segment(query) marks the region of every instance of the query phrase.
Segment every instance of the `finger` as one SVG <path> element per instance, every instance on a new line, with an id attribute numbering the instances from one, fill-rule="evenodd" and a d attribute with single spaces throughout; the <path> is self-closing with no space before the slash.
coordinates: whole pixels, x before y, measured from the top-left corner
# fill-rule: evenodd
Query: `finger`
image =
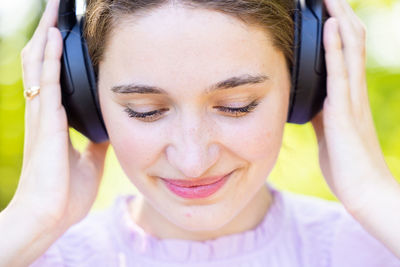
<path id="1" fill-rule="evenodd" d="M 365 65 L 366 57 L 366 50 L 365 46 L 366 32 L 365 27 L 361 21 L 356 15 L 346 0 L 327 0 L 327 6 L 338 20 L 339 25 L 339 29 L 343 47 L 344 59 L 348 73 L 348 81 L 351 89 L 350 92 L 350 98 L 355 110 L 358 110 L 364 106 L 368 101 L 368 95 L 366 83 Z"/>
<path id="2" fill-rule="evenodd" d="M 347 49 L 346 53 L 362 53 L 364 49 L 362 40 L 365 36 L 365 28 L 361 21 L 355 14 L 348 3 L 344 0 L 326 0 L 326 5 L 331 16 L 337 18 L 339 25 L 339 29 L 343 42 L 343 48 Z M 350 51 L 348 48 L 355 50 L 356 51 Z"/>
<path id="3" fill-rule="evenodd" d="M 68 129 L 65 111 L 61 101 L 60 72 L 61 65 L 60 61 L 62 53 L 62 39 L 61 34 L 57 28 L 51 27 L 48 32 L 48 39 L 45 50 L 44 56 L 43 67 L 41 76 L 40 109 L 40 123 L 41 129 L 45 135 L 60 132 L 67 135 Z"/>
<path id="4" fill-rule="evenodd" d="M 37 96 L 32 99 L 25 102 L 24 127 L 25 127 L 24 132 L 24 144 L 23 163 L 22 169 L 24 169 L 25 161 L 26 163 L 26 158 L 29 158 L 32 145 L 36 137 L 37 133 L 38 120 L 37 119 L 39 111 L 39 101 L 38 96 Z"/>
<path id="5" fill-rule="evenodd" d="M 57 16 L 59 0 L 50 0 L 47 5 L 46 9 L 34 34 L 32 38 L 24 48 L 21 53 L 22 69 L 24 88 L 26 89 L 40 84 L 40 77 L 42 66 L 43 55 L 47 38 L 45 31 L 52 25 L 55 25 Z M 32 99 L 25 102 L 25 121 L 24 152 L 24 162 L 26 162 L 25 158 L 28 157 L 31 150 L 31 145 L 34 141 L 36 137 L 36 129 L 38 126 L 39 100 L 39 96 L 37 96 Z"/>
<path id="6" fill-rule="evenodd" d="M 355 109 L 358 110 L 365 105 L 363 104 L 368 102 L 368 95 L 366 81 L 365 63 L 366 59 L 366 29 L 363 23 L 351 7 L 346 0 L 341 0 L 339 1 L 343 8 L 346 12 L 348 17 L 352 24 L 352 31 L 353 29 L 352 38 L 353 36 L 352 42 L 348 44 L 344 43 L 345 60 L 348 66 L 350 90 L 351 99 Z"/>
<path id="7" fill-rule="evenodd" d="M 358 16 L 357 18 L 357 16 L 347 1 L 348 0 L 326 0 L 326 5 L 328 9 L 330 15 L 336 17 L 341 17 L 346 20 L 348 21 L 346 22 L 352 26 L 357 27 Z"/>
<path id="8" fill-rule="evenodd" d="M 352 27 L 354 21 L 353 20 L 356 16 L 349 4 L 348 4 L 346 0 L 325 0 L 325 2 L 328 12 L 332 18 L 333 17 L 341 18 L 341 20 L 346 20 L 348 25 L 349 23 Z"/>
<path id="9" fill-rule="evenodd" d="M 318 143 L 319 144 L 323 141 L 324 137 L 323 119 L 323 110 L 321 110 L 311 121 L 311 123 L 314 129 Z"/>
<path id="10" fill-rule="evenodd" d="M 39 84 L 44 52 L 47 39 L 47 34 L 48 28 L 55 25 L 57 17 L 58 5 L 58 0 L 49 0 L 48 4 L 39 24 L 33 36 L 21 53 L 24 59 L 24 84 L 25 88 L 29 88 L 31 86 Z"/>
<path id="11" fill-rule="evenodd" d="M 47 34 L 48 28 L 56 26 L 58 16 L 58 12 L 59 0 L 49 0 L 47 4 L 46 8 L 36 29 L 29 43 L 30 48 L 32 53 L 32 60 L 39 61 L 41 62 L 43 58 L 43 52 L 46 44 L 47 38 Z"/>
<path id="12" fill-rule="evenodd" d="M 88 158 L 91 162 L 93 162 L 96 167 L 97 170 L 102 171 L 103 169 L 105 157 L 109 146 L 109 141 L 104 142 L 100 143 L 96 143 L 89 141 L 84 152 L 84 156 Z"/>
<path id="13" fill-rule="evenodd" d="M 80 157 L 80 153 L 74 147 L 71 140 L 70 131 L 68 131 L 68 138 L 69 160 L 72 164 L 76 164 Z"/>
<path id="14" fill-rule="evenodd" d="M 361 21 L 354 11 L 350 5 L 347 0 L 339 0 L 339 3 L 349 19 L 355 29 L 357 29 L 358 28 Z"/>
<path id="15" fill-rule="evenodd" d="M 348 79 L 348 75 L 343 53 L 342 48 L 342 42 L 339 34 L 338 23 L 336 18 L 331 17 L 325 22 L 324 40 L 326 64 L 327 68 L 327 98 L 324 104 L 324 108 L 333 108 L 334 110 L 343 111 L 346 116 L 350 113 L 350 97 Z"/>
<path id="16" fill-rule="evenodd" d="M 35 140 L 38 126 L 39 106 L 40 100 L 38 95 L 31 99 L 26 99 L 25 103 L 24 126 L 25 127 L 24 132 L 24 144 L 23 163 L 22 169 L 24 169 L 26 158 L 30 157 L 31 146 L 34 141 Z M 31 74 L 35 71 L 34 67 L 32 68 L 30 64 L 26 62 L 22 54 L 21 53 L 22 68 L 22 72 L 24 83 L 24 88 L 29 88 L 34 85 L 39 85 L 40 76 L 33 80 L 34 75 L 32 75 L 32 78 L 25 78 Z M 26 82 L 27 79 L 30 82 Z M 23 92 L 20 93 L 23 94 Z"/>
<path id="17" fill-rule="evenodd" d="M 338 18 L 339 28 L 340 34 L 343 41 L 343 46 L 345 55 L 345 59 L 349 68 L 350 76 L 358 78 L 358 82 L 362 77 L 359 76 L 366 72 L 360 71 L 365 65 L 365 42 L 366 32 L 365 27 L 361 20 L 357 16 L 354 12 L 351 7 L 346 0 L 327 0 L 327 7 L 332 16 Z"/>

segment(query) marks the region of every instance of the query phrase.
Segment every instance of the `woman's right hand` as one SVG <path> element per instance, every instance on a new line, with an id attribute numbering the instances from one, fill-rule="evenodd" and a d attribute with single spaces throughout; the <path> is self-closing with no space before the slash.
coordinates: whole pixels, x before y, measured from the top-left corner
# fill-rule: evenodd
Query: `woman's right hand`
<path id="1" fill-rule="evenodd" d="M 40 94 L 30 100 L 26 100 L 25 119 L 25 139 L 23 163 L 19 184 L 15 194 L 8 208 L 17 207 L 21 214 L 21 220 L 28 215 L 45 228 L 60 228 L 65 229 L 84 218 L 88 213 L 96 197 L 104 166 L 105 155 L 108 147 L 108 142 L 97 144 L 90 142 L 82 154 L 73 148 L 69 135 L 66 113 L 61 101 L 60 72 L 62 49 L 62 38 L 59 30 L 55 28 L 58 15 L 59 0 L 49 0 L 46 9 L 32 38 L 21 52 L 24 88 L 28 88 L 35 85 L 40 85 Z"/>

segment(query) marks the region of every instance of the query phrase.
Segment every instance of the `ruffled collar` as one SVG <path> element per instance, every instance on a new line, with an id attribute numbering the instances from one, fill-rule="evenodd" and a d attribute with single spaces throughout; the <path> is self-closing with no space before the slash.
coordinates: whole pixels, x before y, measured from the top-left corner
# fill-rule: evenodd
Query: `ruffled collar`
<path id="1" fill-rule="evenodd" d="M 129 252 L 140 256 L 154 260 L 181 262 L 198 262 L 216 260 L 230 259 L 239 255 L 242 256 L 253 252 L 261 248 L 272 246 L 277 243 L 278 237 L 284 225 L 286 214 L 283 203 L 282 193 L 267 182 L 265 184 L 269 189 L 273 197 L 273 201 L 265 217 L 257 227 L 240 233 L 232 234 L 205 241 L 197 241 L 177 239 L 159 239 L 147 233 L 139 226 L 131 220 L 128 205 L 128 204 L 136 195 L 122 195 L 117 197 L 112 210 L 114 213 L 112 217 L 123 242 L 125 246 L 129 248 Z"/>

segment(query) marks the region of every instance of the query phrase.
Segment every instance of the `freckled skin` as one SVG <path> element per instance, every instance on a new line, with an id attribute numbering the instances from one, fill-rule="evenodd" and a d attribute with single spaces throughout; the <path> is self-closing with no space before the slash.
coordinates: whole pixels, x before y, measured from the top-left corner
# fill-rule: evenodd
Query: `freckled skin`
<path id="1" fill-rule="evenodd" d="M 228 234 L 241 232 L 255 227 L 265 215 L 271 201 L 271 196 L 265 186 L 265 182 L 275 163 L 279 153 L 288 106 L 290 80 L 283 53 L 272 46 L 268 33 L 256 27 L 247 25 L 227 15 L 207 10 L 191 10 L 176 6 L 166 6 L 140 18 L 123 18 L 114 30 L 99 69 L 99 87 L 101 108 L 112 145 L 120 163 L 128 177 L 141 193 L 131 205 L 132 220 L 159 238 L 177 238 L 197 240 L 204 240 Z M 236 170 L 231 179 L 216 193 L 205 199 L 183 199 L 173 194 L 166 188 L 158 177 L 189 179 L 225 174 Z M 248 85 L 207 95 L 204 90 L 210 85 L 233 76 L 244 74 L 265 74 L 271 78 L 263 83 Z M 161 87 L 168 93 L 162 96 L 118 96 L 109 89 L 113 86 L 132 82 Z M 127 104 L 146 112 L 165 107 L 170 110 L 154 122 L 146 122 L 128 116 L 124 109 Z M 214 109 L 216 105 L 233 106 L 243 106 L 258 98 L 260 102 L 253 111 L 238 118 Z"/>

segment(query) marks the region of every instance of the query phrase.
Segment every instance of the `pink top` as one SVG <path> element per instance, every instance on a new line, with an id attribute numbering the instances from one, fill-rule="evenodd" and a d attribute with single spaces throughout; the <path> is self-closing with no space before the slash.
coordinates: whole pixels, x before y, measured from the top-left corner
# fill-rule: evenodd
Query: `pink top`
<path id="1" fill-rule="evenodd" d="M 266 184 L 272 192 L 274 200 L 267 214 L 261 223 L 255 228 L 241 233 L 229 235 L 206 241 L 196 241 L 173 239 L 159 239 L 146 233 L 129 219 L 127 202 L 134 198 L 134 195 L 124 195 L 117 197 L 113 205 L 106 210 L 92 212 L 80 222 L 74 225 L 62 236 L 39 258 L 30 266 L 150 266 L 186 266 L 228 267 L 245 266 L 292 267 L 296 266 L 317 267 L 333 266 L 342 267 L 400 267 L 400 259 L 396 258 L 389 250 L 365 231 L 358 222 L 349 215 L 340 203 L 329 201 L 315 197 L 296 194 L 286 191 L 279 191 L 267 182 Z"/>

